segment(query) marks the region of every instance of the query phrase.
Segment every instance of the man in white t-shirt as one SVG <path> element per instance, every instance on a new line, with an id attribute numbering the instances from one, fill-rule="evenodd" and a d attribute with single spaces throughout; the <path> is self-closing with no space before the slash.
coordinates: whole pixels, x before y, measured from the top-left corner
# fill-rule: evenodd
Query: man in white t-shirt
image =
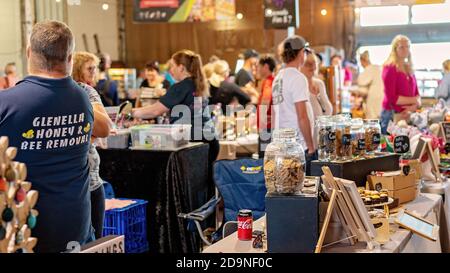
<path id="1" fill-rule="evenodd" d="M 286 39 L 283 44 L 283 50 L 282 57 L 285 64 L 284 68 L 280 70 L 273 83 L 273 99 L 275 119 L 275 129 L 282 128 L 293 128 L 298 130 L 300 143 L 305 151 L 307 163 L 313 159 L 315 152 L 313 141 L 314 116 L 312 107 L 309 98 L 309 91 L 307 79 L 299 70 L 305 60 L 306 51 L 309 51 L 308 44 L 302 37 L 295 35 Z"/>

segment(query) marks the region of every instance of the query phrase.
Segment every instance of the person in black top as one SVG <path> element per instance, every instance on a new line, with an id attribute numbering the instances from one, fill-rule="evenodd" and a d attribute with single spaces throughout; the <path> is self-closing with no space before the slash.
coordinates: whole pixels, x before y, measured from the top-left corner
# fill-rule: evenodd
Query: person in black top
<path id="1" fill-rule="evenodd" d="M 256 87 L 256 82 L 254 76 L 255 75 L 259 57 L 259 53 L 253 49 L 247 49 L 244 53 L 244 64 L 242 68 L 238 72 L 235 77 L 235 82 L 241 89 L 243 91 L 251 98 L 252 103 L 256 104 L 259 96 L 258 90 L 257 92 Z"/>
<path id="2" fill-rule="evenodd" d="M 209 79 L 210 89 L 210 93 L 211 97 L 209 103 L 212 105 L 221 104 L 223 114 L 231 114 L 226 112 L 227 105 L 234 105 L 238 104 L 245 107 L 251 100 L 249 96 L 244 92 L 242 91 L 240 87 L 233 82 L 226 81 L 229 76 L 229 66 L 227 62 L 223 60 L 218 60 L 213 64 L 211 77 Z"/>
<path id="3" fill-rule="evenodd" d="M 209 144 L 209 163 L 210 168 L 217 157 L 219 150 L 219 143 L 216 136 L 214 124 L 212 120 L 208 105 L 209 89 L 202 68 L 201 56 L 189 50 L 181 50 L 173 55 L 171 61 L 170 72 L 177 83 L 171 86 L 165 95 L 161 97 L 157 103 L 140 108 L 133 109 L 132 115 L 136 118 L 149 119 L 171 112 L 170 119 L 170 124 L 188 124 L 192 125 L 191 136 L 191 141 L 203 141 Z"/>
<path id="4" fill-rule="evenodd" d="M 141 89 L 143 87 L 148 88 L 163 88 L 167 90 L 170 88 L 170 82 L 160 75 L 159 64 L 157 61 L 150 61 L 152 62 L 148 62 L 145 66 L 145 79 L 140 86 Z"/>
<path id="5" fill-rule="evenodd" d="M 119 105 L 120 101 L 118 90 L 118 86 L 116 81 L 111 80 L 108 74 L 108 71 L 111 67 L 111 58 L 109 54 L 105 53 L 101 53 L 98 57 L 100 59 L 99 70 L 99 80 L 94 88 L 99 92 L 103 105 L 106 107 L 111 106 L 115 106 Z"/>
<path id="6" fill-rule="evenodd" d="M 258 63 L 259 53 L 252 49 L 247 49 L 244 53 L 244 64 L 242 68 L 240 69 L 236 75 L 235 79 L 235 83 L 241 87 L 245 87 L 248 83 L 253 83 L 255 80 L 253 75 L 253 71 Z"/>

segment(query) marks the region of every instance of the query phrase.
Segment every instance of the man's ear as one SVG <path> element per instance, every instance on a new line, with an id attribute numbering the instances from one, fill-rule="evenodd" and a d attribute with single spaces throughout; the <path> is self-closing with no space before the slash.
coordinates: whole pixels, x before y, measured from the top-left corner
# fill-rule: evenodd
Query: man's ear
<path id="1" fill-rule="evenodd" d="M 29 60 L 31 53 L 31 47 L 29 46 L 27 46 L 26 52 L 26 56 Z"/>
<path id="2" fill-rule="evenodd" d="M 68 57 L 67 61 L 70 63 L 71 61 L 72 63 L 73 55 L 74 54 L 70 54 Z"/>

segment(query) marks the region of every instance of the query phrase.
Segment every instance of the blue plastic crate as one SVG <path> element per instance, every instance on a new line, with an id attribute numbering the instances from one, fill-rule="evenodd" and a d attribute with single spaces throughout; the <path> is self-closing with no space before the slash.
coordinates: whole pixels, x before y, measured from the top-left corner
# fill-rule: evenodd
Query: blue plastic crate
<path id="1" fill-rule="evenodd" d="M 126 207 L 118 209 L 114 209 L 105 211 L 105 215 L 103 232 L 103 236 L 112 235 L 125 235 L 125 253 L 140 253 L 148 251 L 147 229 L 146 212 L 147 201 L 146 200 L 118 198 L 120 200 L 132 200 L 137 202 Z"/>

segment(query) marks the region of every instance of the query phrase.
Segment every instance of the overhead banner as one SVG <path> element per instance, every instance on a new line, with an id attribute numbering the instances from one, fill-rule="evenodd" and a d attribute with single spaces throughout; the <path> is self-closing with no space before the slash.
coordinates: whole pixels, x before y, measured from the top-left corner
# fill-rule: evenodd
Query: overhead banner
<path id="1" fill-rule="evenodd" d="M 232 20 L 235 16 L 235 0 L 134 0 L 134 21 L 146 23 L 167 22 L 204 22 L 218 20 Z"/>
<path id="2" fill-rule="evenodd" d="M 289 27 L 299 27 L 299 9 L 297 0 L 264 0 L 264 24 L 266 29 L 286 29 Z"/>

